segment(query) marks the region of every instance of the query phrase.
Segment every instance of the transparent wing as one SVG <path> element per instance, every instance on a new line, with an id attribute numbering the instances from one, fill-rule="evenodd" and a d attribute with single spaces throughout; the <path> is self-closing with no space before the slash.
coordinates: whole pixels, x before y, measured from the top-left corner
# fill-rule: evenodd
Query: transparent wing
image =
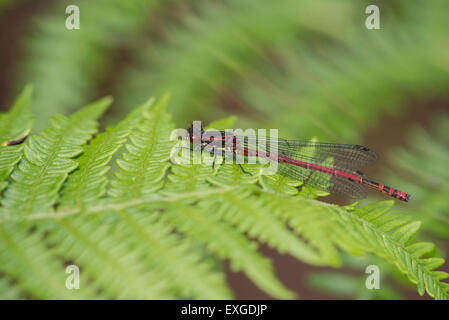
<path id="1" fill-rule="evenodd" d="M 344 169 L 355 169 L 364 167 L 369 165 L 377 160 L 377 156 L 375 152 L 364 146 L 349 144 L 340 144 L 317 142 L 312 142 L 292 140 L 278 139 L 268 139 L 265 141 L 258 141 L 253 137 L 241 138 L 237 137 L 237 142 L 250 149 L 255 150 L 264 150 L 270 154 L 270 147 L 280 156 L 296 160 L 317 164 L 332 159 L 335 168 Z"/>
<path id="2" fill-rule="evenodd" d="M 311 170 L 285 163 L 278 163 L 278 171 L 281 175 L 285 175 L 294 179 L 304 182 L 304 184 L 330 193 L 343 195 L 353 199 L 361 199 L 366 197 L 367 191 L 364 186 L 354 181 L 349 180 L 346 178 L 337 176 L 333 176 L 328 174 Z M 347 172 L 355 175 L 359 175 L 355 172 Z"/>
<path id="3" fill-rule="evenodd" d="M 371 150 L 366 147 L 358 145 L 300 141 L 279 139 L 273 140 L 268 139 L 265 143 L 258 141 L 253 138 L 245 139 L 237 139 L 237 150 L 239 145 L 245 146 L 245 150 L 249 150 L 250 155 L 257 148 L 258 151 L 262 150 L 270 155 L 277 154 L 277 158 L 281 157 L 319 165 L 325 167 L 333 169 L 337 169 L 359 177 L 362 173 L 356 169 L 369 165 L 377 160 L 377 155 Z M 293 164 L 282 162 L 278 162 L 278 171 L 279 173 L 304 182 L 305 184 L 330 193 L 343 195 L 355 199 L 365 198 L 367 192 L 366 188 L 362 185 L 356 182 L 340 176 L 334 176 L 326 173 L 308 169 Z M 271 161 L 275 161 L 272 156 Z"/>

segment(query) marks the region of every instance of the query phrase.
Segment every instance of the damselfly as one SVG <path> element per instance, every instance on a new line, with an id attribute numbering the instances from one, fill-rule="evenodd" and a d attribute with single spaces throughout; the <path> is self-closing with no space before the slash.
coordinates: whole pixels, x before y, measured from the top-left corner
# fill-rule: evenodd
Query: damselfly
<path id="1" fill-rule="evenodd" d="M 366 147 L 360 145 L 313 142 L 268 138 L 262 144 L 259 140 L 247 136 L 241 137 L 229 132 L 217 131 L 207 134 L 202 127 L 197 133 L 192 127 L 188 129 L 190 144 L 197 143 L 203 149 L 213 152 L 217 147 L 229 154 L 260 157 L 270 161 L 277 161 L 279 174 L 301 181 L 306 185 L 335 194 L 339 194 L 356 199 L 365 198 L 368 188 L 373 189 L 400 200 L 408 202 L 411 195 L 401 191 L 371 180 L 358 169 L 371 164 L 377 160 L 377 154 Z M 277 153 L 260 152 L 261 148 L 268 151 L 270 145 L 276 145 Z M 244 173 L 248 173 L 239 165 Z M 211 144 L 215 146 L 210 148 Z"/>

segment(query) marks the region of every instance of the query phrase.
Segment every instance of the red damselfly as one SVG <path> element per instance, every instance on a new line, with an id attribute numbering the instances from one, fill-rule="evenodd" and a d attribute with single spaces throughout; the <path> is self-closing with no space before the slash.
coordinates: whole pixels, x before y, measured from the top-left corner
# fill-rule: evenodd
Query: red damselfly
<path id="1" fill-rule="evenodd" d="M 264 142 L 247 136 L 242 137 L 226 131 L 206 131 L 201 127 L 197 132 L 193 126 L 188 129 L 190 144 L 195 144 L 213 153 L 217 148 L 222 150 L 226 153 L 237 155 L 261 157 L 269 161 L 276 161 L 279 174 L 301 181 L 306 185 L 335 194 L 340 194 L 357 200 L 365 197 L 368 189 L 373 189 L 400 200 L 408 202 L 411 195 L 396 189 L 371 180 L 359 169 L 369 165 L 377 160 L 377 154 L 365 146 L 357 145 L 302 141 L 268 138 Z M 276 145 L 276 152 L 265 152 L 270 149 L 270 145 Z M 239 165 L 244 173 L 248 173 Z"/>

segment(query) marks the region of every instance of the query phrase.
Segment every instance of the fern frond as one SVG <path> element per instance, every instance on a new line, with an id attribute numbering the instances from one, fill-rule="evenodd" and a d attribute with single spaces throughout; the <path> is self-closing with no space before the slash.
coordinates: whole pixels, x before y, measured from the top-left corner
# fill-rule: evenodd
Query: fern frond
<path id="1" fill-rule="evenodd" d="M 33 91 L 33 87 L 31 85 L 27 85 L 23 90 L 15 101 L 11 109 L 8 113 L 4 114 L 0 114 L 0 143 L 3 147 L 8 141 L 17 139 L 22 137 L 28 133 L 32 126 L 34 117 L 32 113 L 30 108 L 31 102 L 31 96 Z"/>
<path id="2" fill-rule="evenodd" d="M 410 240 L 420 227 L 420 222 L 408 222 L 410 218 L 401 214 L 389 212 L 394 204 L 392 200 L 377 202 L 354 211 L 346 211 L 334 205 L 329 205 L 314 201 L 314 206 L 305 206 L 310 201 L 295 196 L 294 201 L 302 205 L 303 210 L 299 211 L 290 210 L 287 214 L 290 225 L 300 232 L 308 226 L 303 224 L 303 219 L 313 212 L 319 212 L 321 217 L 332 223 L 322 226 L 326 232 L 325 236 L 336 245 L 353 254 L 359 254 L 363 252 L 369 252 L 377 255 L 393 264 L 414 283 L 417 284 L 418 292 L 422 295 L 425 291 L 436 299 L 449 299 L 449 285 L 441 280 L 449 277 L 447 273 L 432 270 L 441 265 L 445 261 L 439 258 L 421 258 L 424 254 L 428 254 L 433 250 L 433 246 L 426 243 L 412 243 Z"/>
<path id="3" fill-rule="evenodd" d="M 397 214 L 391 213 L 377 217 L 373 217 L 373 207 L 380 206 L 377 204 L 370 205 L 368 210 L 364 207 L 348 215 L 343 216 L 347 226 L 349 222 L 362 233 L 366 231 L 366 238 L 359 237 L 361 243 L 366 245 L 369 250 L 396 265 L 401 272 L 407 275 L 410 280 L 417 285 L 418 292 L 423 295 L 425 291 L 432 297 L 436 299 L 449 299 L 449 284 L 439 281 L 449 277 L 447 273 L 433 270 L 444 264 L 444 260 L 436 257 L 426 258 L 421 258 L 423 251 L 419 252 L 415 249 L 423 250 L 423 245 L 419 243 L 411 244 L 410 239 L 418 230 L 420 226 L 420 222 L 406 222 L 410 218 Z"/>
<path id="4" fill-rule="evenodd" d="M 168 99 L 167 95 L 157 101 L 151 111 L 144 113 L 144 121 L 130 134 L 130 143 L 126 144 L 125 147 L 127 152 L 122 155 L 122 159 L 117 159 L 117 164 L 121 170 L 114 174 L 115 179 L 111 181 L 111 186 L 110 195 L 116 198 L 133 199 L 138 198 L 152 193 L 162 187 L 165 173 L 169 166 L 170 151 L 174 142 L 170 140 L 170 135 L 174 127 L 169 115 L 166 111 L 166 106 Z"/>
<path id="5" fill-rule="evenodd" d="M 108 298 L 120 298 L 169 299 L 174 298 L 173 294 L 168 291 L 167 280 L 156 275 L 148 266 L 142 258 L 142 253 L 138 250 L 130 250 L 129 239 L 129 230 L 122 228 L 123 222 L 106 219 L 102 214 L 87 219 L 83 216 L 77 216 L 66 219 L 57 219 L 37 224 L 39 233 L 47 236 L 46 243 L 55 247 L 52 252 L 55 257 L 63 256 L 70 260 L 72 264 L 79 266 L 85 279 L 95 279 L 95 285 L 88 285 L 87 280 L 83 282 L 87 288 L 86 292 L 74 293 L 84 298 L 89 296 L 91 290 L 95 296 L 104 296 Z"/>
<path id="6" fill-rule="evenodd" d="M 50 220 L 43 220 L 32 223 L 8 223 L 0 226 L 0 262 L 3 274 L 17 283 L 21 296 L 47 298 L 64 298 L 68 299 L 79 298 L 130 298 L 169 299 L 175 296 L 168 292 L 165 279 L 155 276 L 141 258 L 141 252 L 130 250 L 127 241 L 128 233 L 114 232 L 116 224 L 104 223 L 104 216 L 99 215 L 87 221 L 82 215 L 68 219 L 59 218 Z M 66 264 L 74 264 L 81 268 L 81 290 L 67 290 L 65 268 Z M 139 273 L 139 279 L 134 275 Z M 94 285 L 88 283 L 94 281 Z"/>
<path id="7" fill-rule="evenodd" d="M 276 207 L 276 203 L 270 202 L 260 197 L 252 196 L 250 192 L 240 189 L 226 194 L 218 196 L 215 204 L 215 208 L 219 213 L 223 220 L 227 221 L 239 230 L 246 233 L 251 237 L 256 238 L 260 241 L 267 244 L 282 253 L 287 253 L 307 263 L 319 265 L 334 265 L 338 264 L 334 257 L 324 255 L 315 247 L 309 243 L 305 233 L 301 234 L 305 240 L 300 238 L 288 229 L 286 224 L 279 217 L 279 212 Z"/>
<path id="8" fill-rule="evenodd" d="M 203 202 L 201 207 L 190 207 L 180 202 L 174 202 L 169 210 L 163 213 L 163 217 L 185 234 L 205 244 L 209 250 L 213 252 L 221 259 L 229 259 L 232 271 L 244 271 L 247 276 L 257 285 L 263 290 L 275 297 L 283 299 L 289 299 L 294 297 L 293 293 L 284 287 L 282 283 L 276 278 L 273 272 L 270 261 L 257 253 L 257 244 L 249 240 L 237 230 L 225 222 L 221 221 L 218 214 L 214 212 L 215 207 L 211 204 L 204 204 Z"/>
<path id="9" fill-rule="evenodd" d="M 13 181 L 5 192 L 2 202 L 4 207 L 15 214 L 24 215 L 47 208 L 51 208 L 58 198 L 58 191 L 70 172 L 77 167 L 77 163 L 72 158 L 82 152 L 81 146 L 87 141 L 96 130 L 97 124 L 95 120 L 99 117 L 111 102 L 111 98 L 105 98 L 79 111 L 69 118 L 58 116 L 51 120 L 51 126 L 40 134 L 30 136 L 24 148 L 24 158 L 19 165 L 18 169 L 11 176 Z"/>
<path id="10" fill-rule="evenodd" d="M 153 98 L 146 102 L 131 112 L 127 117 L 112 128 L 107 128 L 105 132 L 98 135 L 85 147 L 82 155 L 77 160 L 79 164 L 79 169 L 70 175 L 62 190 L 62 195 L 60 200 L 60 204 L 66 207 L 87 205 L 94 202 L 106 193 L 106 187 L 108 183 L 106 175 L 110 168 L 108 165 L 112 157 L 121 147 L 130 133 L 141 120 L 144 112 L 147 112 L 154 102 Z"/>
<path id="11" fill-rule="evenodd" d="M 195 249 L 198 244 L 187 238 L 182 239 L 172 233 L 174 227 L 161 221 L 157 221 L 147 210 L 132 210 L 122 210 L 118 212 L 123 221 L 133 232 L 128 236 L 135 238 L 138 247 L 146 257 L 155 273 L 159 275 L 162 279 L 167 279 L 168 284 L 177 295 L 182 298 L 193 297 L 200 299 L 230 299 L 232 295 L 225 285 L 223 276 L 213 271 L 213 260 L 209 259 Z M 141 211 L 139 215 L 136 212 Z"/>
<path id="12" fill-rule="evenodd" d="M 32 86 L 27 86 L 13 104 L 13 106 L 9 112 L 5 114 L 0 114 L 0 192 L 6 187 L 8 183 L 6 180 L 11 173 L 15 165 L 19 162 L 22 157 L 23 143 L 19 143 L 18 145 L 10 145 L 12 140 L 23 139 L 30 132 L 34 118 L 30 108 L 32 90 Z"/>
<path id="13" fill-rule="evenodd" d="M 72 296 L 65 286 L 65 273 L 62 265 L 59 261 L 52 259 L 51 254 L 47 247 L 42 244 L 40 234 L 30 232 L 31 224 L 27 223 L 10 223 L 0 225 L 0 255 L 1 271 L 8 276 L 4 278 L 17 283 L 16 287 L 22 296 L 47 298 L 56 297 L 70 299 Z"/>
<path id="14" fill-rule="evenodd" d="M 263 165 L 244 165 L 253 175 L 244 174 L 237 165 L 222 163 L 214 170 L 208 165 L 176 165 L 169 162 L 173 142 L 170 138 L 174 126 L 166 109 L 167 95 L 154 103 L 149 101 L 138 108 L 126 119 L 115 127 L 98 136 L 86 147 L 85 142 L 95 131 L 97 118 L 110 102 L 106 99 L 98 102 L 68 118 L 60 116 L 52 121 L 52 127 L 28 140 L 24 148 L 25 156 L 12 175 L 13 181 L 6 190 L 0 210 L 0 270 L 7 282 L 0 282 L 0 288 L 17 282 L 19 296 L 79 298 L 105 297 L 120 298 L 231 298 L 232 294 L 225 282 L 224 273 L 218 262 L 229 260 L 232 270 L 242 271 L 260 288 L 275 298 L 292 298 L 292 294 L 275 276 L 270 262 L 257 251 L 256 240 L 305 262 L 316 265 L 339 266 L 341 249 L 353 255 L 372 253 L 394 266 L 416 284 L 420 295 L 425 292 L 437 299 L 449 299 L 449 285 L 442 281 L 449 275 L 436 269 L 445 261 L 432 255 L 433 243 L 413 242 L 412 238 L 421 226 L 420 222 L 412 221 L 409 215 L 391 212 L 393 201 L 381 201 L 356 210 L 355 205 L 343 207 L 323 203 L 313 199 L 317 194 L 312 191 L 291 192 L 301 183 L 297 181 L 285 181 L 288 187 L 280 187 L 283 181 L 267 174 Z M 84 276 L 91 280 L 84 283 L 86 290 L 70 292 L 65 287 L 64 265 L 75 263 L 80 267 Z M 107 166 L 111 158 L 130 134 L 109 191 L 105 195 Z"/>
<path id="15" fill-rule="evenodd" d="M 180 192 L 197 192 L 203 190 L 207 190 L 210 188 L 210 184 L 206 180 L 210 175 L 211 177 L 214 173 L 210 165 L 202 163 L 195 165 L 176 165 L 171 168 L 172 174 L 167 177 L 168 181 L 164 188 L 161 192 L 165 194 L 177 194 Z"/>
<path id="16" fill-rule="evenodd" d="M 167 95 L 158 100 L 149 112 L 144 112 L 144 120 L 133 131 L 130 136 L 130 142 L 125 147 L 127 151 L 117 162 L 121 170 L 115 173 L 115 180 L 111 181 L 110 195 L 117 201 L 132 200 L 148 196 L 162 187 L 165 173 L 169 166 L 168 161 L 173 143 L 170 139 L 170 134 L 174 127 L 166 110 Z M 170 283 L 176 290 L 181 292 L 181 296 L 193 296 L 199 298 L 225 298 L 230 296 L 229 292 L 223 290 L 224 286 L 221 279 L 216 277 L 207 265 L 199 262 L 199 256 L 194 253 L 193 246 L 186 240 L 170 240 L 170 235 L 165 231 L 160 235 L 160 230 L 164 230 L 163 225 L 148 224 L 145 228 L 136 218 L 131 209 L 118 211 L 121 217 L 140 239 L 140 243 L 145 243 L 145 249 L 153 252 L 152 263 L 161 276 L 171 279 Z"/>
<path id="17" fill-rule="evenodd" d="M 277 175 L 262 175 L 259 180 L 259 181 L 264 189 L 272 191 L 276 193 L 281 193 L 285 194 L 294 195 L 298 194 L 298 188 L 302 183 L 289 177 Z"/>

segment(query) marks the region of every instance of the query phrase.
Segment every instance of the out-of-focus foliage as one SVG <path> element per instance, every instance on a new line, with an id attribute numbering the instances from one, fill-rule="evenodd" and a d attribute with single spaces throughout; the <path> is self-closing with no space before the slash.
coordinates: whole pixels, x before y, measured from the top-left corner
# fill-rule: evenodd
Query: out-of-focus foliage
<path id="1" fill-rule="evenodd" d="M 430 235 L 438 237 L 445 240 L 449 240 L 449 173 L 448 169 L 449 157 L 449 117 L 446 115 L 441 115 L 432 122 L 432 127 L 428 129 L 416 128 L 408 135 L 407 142 L 408 148 L 400 147 L 393 150 L 391 156 L 391 161 L 394 165 L 395 170 L 387 173 L 385 178 L 402 186 L 413 195 L 413 202 L 410 203 L 410 212 L 420 220 L 423 221 L 424 228 Z M 415 181 L 419 181 L 418 185 Z"/>
<path id="2" fill-rule="evenodd" d="M 8 8 L 13 2 L 12 0 L 0 0 L 0 13 L 1 13 L 3 9 L 4 10 Z"/>
<path id="3" fill-rule="evenodd" d="M 68 31 L 63 27 L 65 16 L 61 14 L 69 1 L 57 1 L 41 16 L 37 17 L 24 41 L 25 57 L 22 62 L 20 87 L 25 79 L 35 83 L 37 96 L 34 108 L 38 111 L 38 127 L 42 126 L 46 119 L 57 111 L 66 111 L 88 101 L 106 82 L 110 91 L 117 91 L 119 103 L 113 107 L 120 113 L 130 105 L 134 105 L 148 95 L 171 91 L 175 121 L 180 125 L 186 125 L 193 119 L 213 120 L 217 114 L 238 112 L 240 124 L 283 128 L 285 136 L 316 137 L 343 141 L 348 139 L 357 140 L 367 126 L 373 126 L 376 120 L 385 113 L 397 114 L 404 107 L 404 100 L 411 95 L 440 95 L 447 91 L 449 65 L 445 56 L 449 46 L 446 34 L 449 24 L 444 13 L 448 11 L 448 1 L 422 1 L 410 6 L 407 1 L 381 2 L 381 30 L 366 30 L 364 21 L 367 2 L 290 0 L 270 1 L 248 1 L 228 0 L 218 1 L 162 2 L 155 0 L 101 1 L 79 1 L 82 19 L 80 30 Z M 117 50 L 124 50 L 128 58 L 125 62 L 118 58 Z"/>
<path id="4" fill-rule="evenodd" d="M 97 101 L 68 117 L 57 115 L 50 121 L 52 125 L 39 134 L 30 135 L 22 149 L 14 149 L 17 159 L 4 166 L 11 175 L 4 179 L 0 210 L 0 247 L 1 297 L 68 298 L 229 298 L 233 295 L 225 281 L 220 261 L 229 260 L 232 271 L 242 271 L 261 289 L 273 297 L 288 299 L 296 296 L 283 285 L 275 275 L 270 260 L 257 252 L 257 241 L 312 265 L 340 266 L 340 249 L 355 256 L 370 252 L 393 266 L 415 284 L 420 295 L 426 292 L 436 299 L 449 299 L 449 284 L 443 281 L 449 274 L 435 270 L 445 262 L 432 254 L 434 246 L 431 242 L 417 242 L 412 239 L 422 223 L 412 220 L 409 215 L 392 212 L 393 200 L 377 202 L 360 208 L 336 206 L 317 201 L 313 193 L 283 188 L 286 180 L 278 176 L 266 176 L 262 165 L 247 165 L 253 176 L 245 175 L 236 164 L 222 164 L 213 171 L 207 163 L 173 165 L 169 160 L 176 149 L 170 138 L 174 125 L 166 108 L 167 96 L 155 102 L 153 98 L 141 105 L 115 126 L 92 138 L 97 131 L 97 119 L 112 101 L 108 98 Z M 65 264 L 75 264 L 83 270 L 83 290 L 66 290 Z M 29 90 L 25 90 L 12 112 L 18 118 L 28 117 Z M 117 162 L 119 169 L 111 180 L 106 176 L 112 157 L 126 141 L 125 148 Z M 8 119 L 8 114 L 2 116 L 0 120 Z M 290 186 L 301 184 L 298 180 Z"/>
<path id="5" fill-rule="evenodd" d="M 303 138 L 317 137 L 338 140 L 358 138 L 365 127 L 371 125 L 384 113 L 397 113 L 402 107 L 402 99 L 413 93 L 437 94 L 446 91 L 449 78 L 446 54 L 449 44 L 445 36 L 449 23 L 442 13 L 448 10 L 447 2 L 432 1 L 418 3 L 413 6 L 403 6 L 400 15 L 393 10 L 382 10 L 382 31 L 367 30 L 361 17 L 365 4 L 359 2 L 350 6 L 344 1 L 270 1 L 263 5 L 259 2 L 227 1 L 225 9 L 213 3 L 202 7 L 202 13 L 184 17 L 188 28 L 175 28 L 167 34 L 168 41 L 149 45 L 137 69 L 126 78 L 125 101 L 143 97 L 149 86 L 158 92 L 170 87 L 173 91 L 173 109 L 183 123 L 192 118 L 210 119 L 214 109 L 218 109 L 223 95 L 229 95 L 243 107 L 243 114 L 239 118 L 253 125 L 281 127 L 285 135 L 292 134 Z"/>
<path id="6" fill-rule="evenodd" d="M 362 257 L 357 257 L 346 255 L 342 255 L 346 273 L 339 271 L 313 271 L 308 274 L 307 280 L 310 287 L 338 298 L 367 299 L 380 299 L 384 300 L 403 299 L 404 297 L 397 289 L 398 285 L 394 286 L 391 285 L 391 275 L 393 274 L 401 280 L 404 281 L 403 277 L 390 265 L 376 257 L 371 255 Z M 379 288 L 374 288 L 368 289 L 366 283 L 373 270 L 368 269 L 368 274 L 366 268 L 374 265 L 379 268 Z"/>
<path id="7" fill-rule="evenodd" d="M 100 81 L 106 81 L 105 76 L 115 77 L 107 71 L 113 67 L 114 53 L 120 46 L 132 46 L 139 40 L 129 34 L 139 34 L 143 30 L 152 11 L 157 9 L 162 1 L 156 0 L 136 0 L 126 1 L 118 0 L 76 1 L 80 11 L 80 30 L 67 30 L 65 26 L 66 15 L 65 10 L 67 6 L 74 5 L 73 1 L 65 0 L 53 2 L 47 12 L 37 17 L 23 40 L 23 45 L 25 52 L 25 58 L 20 64 L 20 83 L 31 82 L 35 85 L 36 98 L 33 107 L 36 111 L 38 128 L 42 128 L 50 116 L 54 115 L 58 112 L 67 113 L 88 100 L 98 88 Z"/>

